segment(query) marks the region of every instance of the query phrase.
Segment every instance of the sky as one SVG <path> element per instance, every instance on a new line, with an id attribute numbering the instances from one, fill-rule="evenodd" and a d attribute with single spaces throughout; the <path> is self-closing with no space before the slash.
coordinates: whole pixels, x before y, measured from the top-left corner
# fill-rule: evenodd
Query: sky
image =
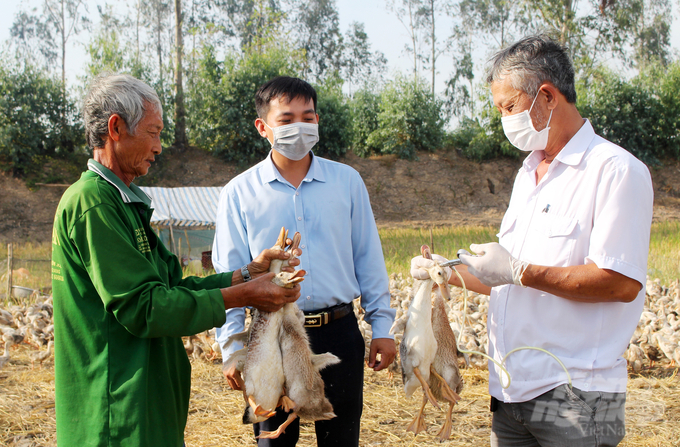
<path id="1" fill-rule="evenodd" d="M 412 70 L 412 58 L 403 51 L 408 39 L 407 31 L 394 14 L 387 11 L 384 0 L 336 0 L 340 21 L 340 29 L 344 33 L 353 21 L 363 22 L 373 50 L 381 50 L 388 60 L 389 75 L 399 71 L 407 73 Z M 77 82 L 77 76 L 81 75 L 86 62 L 84 45 L 89 37 L 83 32 L 72 41 L 67 49 L 67 83 L 71 86 Z M 37 7 L 42 4 L 42 0 L 2 0 L 4 13 L 0 15 L 0 41 L 5 42 L 10 36 L 9 32 L 15 16 L 22 8 Z M 436 91 L 442 93 L 445 88 L 445 83 L 453 69 L 451 56 L 443 55 L 437 60 Z M 678 0 L 673 5 L 673 19 L 671 45 L 676 51 L 680 51 L 680 22 Z M 442 37 L 451 27 L 451 19 L 442 14 L 437 21 L 437 28 L 442 31 Z M 90 16 L 94 21 L 97 14 L 95 4 L 105 4 L 105 0 L 88 0 Z M 487 56 L 480 51 L 474 56 L 479 70 Z M 111 4 L 124 2 L 121 0 L 108 0 Z M 430 79 L 430 72 L 421 74 Z"/>

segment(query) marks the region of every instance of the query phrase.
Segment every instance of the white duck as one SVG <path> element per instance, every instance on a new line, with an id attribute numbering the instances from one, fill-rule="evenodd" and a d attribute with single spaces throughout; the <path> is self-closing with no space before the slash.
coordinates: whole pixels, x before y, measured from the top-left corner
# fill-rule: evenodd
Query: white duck
<path id="1" fill-rule="evenodd" d="M 415 295 L 409 307 L 406 317 L 395 322 L 390 331 L 392 335 L 404 326 L 404 335 L 399 349 L 405 393 L 409 398 L 420 385 L 424 394 L 424 399 L 429 400 L 438 410 L 440 408 L 428 384 L 430 377 L 431 366 L 435 358 L 438 345 L 432 326 L 432 313 L 431 292 L 434 284 L 446 284 L 447 276 L 443 268 L 437 264 L 427 270 L 431 278 L 424 280 L 414 280 Z M 407 429 L 417 434 L 422 428 L 422 406 L 421 410 Z"/>

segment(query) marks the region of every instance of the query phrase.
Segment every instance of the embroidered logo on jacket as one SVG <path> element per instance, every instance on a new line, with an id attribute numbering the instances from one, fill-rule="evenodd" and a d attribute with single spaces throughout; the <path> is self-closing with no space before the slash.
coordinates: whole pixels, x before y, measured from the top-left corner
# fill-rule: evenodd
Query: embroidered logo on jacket
<path id="1" fill-rule="evenodd" d="M 135 236 L 138 250 L 142 253 L 149 253 L 151 252 L 149 243 L 144 228 L 138 228 L 133 231 L 135 231 Z"/>

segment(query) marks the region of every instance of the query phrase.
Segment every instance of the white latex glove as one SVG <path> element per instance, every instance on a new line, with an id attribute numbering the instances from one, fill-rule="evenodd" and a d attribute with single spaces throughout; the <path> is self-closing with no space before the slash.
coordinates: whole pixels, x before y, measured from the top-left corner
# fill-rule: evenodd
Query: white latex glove
<path id="1" fill-rule="evenodd" d="M 463 264 L 468 265 L 468 272 L 475 276 L 485 285 L 492 287 L 509 284 L 513 284 L 525 287 L 521 281 L 522 276 L 529 263 L 517 259 L 511 256 L 507 250 L 497 243 L 489 243 L 485 244 L 471 244 L 470 249 L 479 256 L 460 255 L 459 257 Z"/>
<path id="2" fill-rule="evenodd" d="M 431 278 L 427 270 L 428 269 L 439 263 L 445 262 L 448 260 L 442 256 L 436 254 L 432 254 L 432 260 L 426 259 L 422 256 L 418 256 L 411 259 L 411 267 L 410 272 L 411 276 L 415 279 L 422 280 L 427 280 Z M 448 278 L 452 274 L 452 270 L 448 267 L 444 267 Z"/>

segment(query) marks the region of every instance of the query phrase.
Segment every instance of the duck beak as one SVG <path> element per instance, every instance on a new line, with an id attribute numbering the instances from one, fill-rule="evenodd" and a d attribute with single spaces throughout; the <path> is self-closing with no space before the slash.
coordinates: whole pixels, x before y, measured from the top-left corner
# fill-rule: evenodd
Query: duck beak
<path id="1" fill-rule="evenodd" d="M 294 272 L 295 273 L 291 276 L 290 281 L 294 284 L 296 284 L 303 281 L 306 274 L 306 270 L 298 270 Z"/>
<path id="2" fill-rule="evenodd" d="M 438 285 L 441 293 L 444 298 L 448 301 L 452 300 L 451 299 L 450 293 L 449 291 L 448 284 L 446 283 L 442 284 L 440 284 Z"/>

